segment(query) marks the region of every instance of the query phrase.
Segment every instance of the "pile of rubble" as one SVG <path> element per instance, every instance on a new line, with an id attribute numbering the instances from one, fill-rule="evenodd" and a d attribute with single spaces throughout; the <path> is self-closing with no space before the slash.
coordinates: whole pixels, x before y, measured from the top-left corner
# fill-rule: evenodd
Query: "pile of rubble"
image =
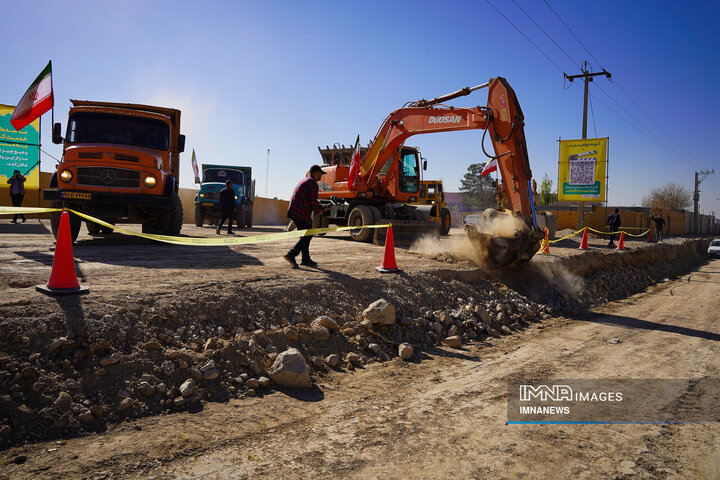
<path id="1" fill-rule="evenodd" d="M 226 401 L 230 398 L 261 395 L 278 388 L 312 387 L 312 378 L 331 369 L 355 369 L 372 362 L 412 358 L 417 349 L 427 349 L 441 343 L 456 348 L 471 340 L 511 333 L 548 316 L 551 309 L 533 302 L 489 279 L 474 284 L 425 276 L 411 280 L 397 276 L 368 289 L 390 294 L 364 307 L 356 302 L 348 310 L 344 291 L 324 294 L 320 303 L 314 295 L 294 295 L 288 290 L 270 292 L 226 291 L 216 295 L 187 294 L 183 302 L 171 297 L 142 308 L 118 307 L 114 314 L 85 311 L 82 329 L 78 321 L 52 313 L 44 320 L 19 313 L 20 307 L 0 325 L 1 364 L 0 379 L 0 442 L 5 446 L 27 440 L 36 440 L 100 429 L 128 418 L 200 408 L 203 401 Z M 237 313 L 246 298 L 256 299 L 254 309 L 242 314 Z M 290 297 L 293 308 L 277 308 Z M 430 300 L 423 292 L 433 292 Z"/>

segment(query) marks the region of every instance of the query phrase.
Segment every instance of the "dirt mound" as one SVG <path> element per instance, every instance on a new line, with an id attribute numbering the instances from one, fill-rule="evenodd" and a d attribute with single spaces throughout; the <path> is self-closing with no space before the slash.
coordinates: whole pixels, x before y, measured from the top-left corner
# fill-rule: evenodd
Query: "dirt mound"
<path id="1" fill-rule="evenodd" d="M 21 442 L 101 430 L 125 419 L 180 410 L 201 409 L 204 401 L 225 401 L 232 397 L 257 396 L 273 388 L 266 374 L 278 354 L 291 347 L 301 351 L 315 378 L 331 368 L 350 369 L 398 357 L 398 345 L 407 342 L 422 351 L 440 343 L 456 344 L 514 332 L 555 312 L 571 311 L 640 291 L 648 285 L 688 269 L 700 259 L 701 240 L 677 246 L 659 246 L 616 255 L 589 254 L 496 279 L 479 270 L 441 270 L 420 274 L 358 279 L 348 276 L 332 283 L 317 281 L 297 286 L 227 282 L 185 287 L 165 296 L 120 295 L 111 302 L 79 303 L 78 298 L 64 298 L 55 303 L 36 304 L 30 300 L 11 302 L 0 307 L 0 391 L 0 444 L 4 447 Z M 396 310 L 394 325 L 374 324 L 362 316 L 363 309 L 381 297 L 389 301 Z M 323 315 L 330 320 L 312 323 Z"/>

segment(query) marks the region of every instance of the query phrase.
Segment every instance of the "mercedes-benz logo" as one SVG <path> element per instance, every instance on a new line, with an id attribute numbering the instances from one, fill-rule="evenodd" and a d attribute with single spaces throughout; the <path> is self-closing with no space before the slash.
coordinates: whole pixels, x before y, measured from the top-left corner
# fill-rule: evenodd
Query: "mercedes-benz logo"
<path id="1" fill-rule="evenodd" d="M 116 179 L 116 173 L 110 169 L 106 169 L 101 172 L 100 177 L 101 180 L 104 184 L 109 185 L 114 183 Z"/>

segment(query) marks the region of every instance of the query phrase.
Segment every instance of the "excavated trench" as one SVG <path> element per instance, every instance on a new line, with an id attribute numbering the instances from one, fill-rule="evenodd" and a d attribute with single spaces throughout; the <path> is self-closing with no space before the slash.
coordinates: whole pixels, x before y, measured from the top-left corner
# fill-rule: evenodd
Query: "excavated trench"
<path id="1" fill-rule="evenodd" d="M 331 369 L 346 370 L 397 358 L 399 343 L 410 343 L 416 351 L 431 349 L 451 336 L 466 343 L 509 334 L 554 315 L 568 315 L 645 290 L 650 285 L 685 273 L 704 261 L 708 239 L 688 239 L 677 245 L 653 245 L 610 254 L 591 251 L 550 262 L 533 262 L 525 270 L 491 276 L 481 270 L 456 271 L 451 267 L 411 276 L 400 275 L 366 279 L 347 277 L 331 285 L 317 280 L 299 287 L 257 287 L 252 284 L 225 283 L 202 285 L 163 296 L 132 301 L 119 299 L 113 305 L 82 305 L 72 298 L 61 300 L 59 306 L 8 305 L 1 307 L 0 340 L 0 443 L 3 449 L 18 443 L 98 431 L 124 420 L 182 410 L 200 410 L 204 401 L 226 401 L 230 398 L 263 395 L 278 387 L 267 379 L 267 370 L 279 353 L 293 346 L 302 353 L 315 379 Z M 363 317 L 363 310 L 380 297 L 394 305 L 396 322 L 391 325 L 372 324 Z M 180 391 L 190 378 L 195 388 L 190 394 Z M 312 321 L 321 316 L 330 317 L 320 324 Z"/>

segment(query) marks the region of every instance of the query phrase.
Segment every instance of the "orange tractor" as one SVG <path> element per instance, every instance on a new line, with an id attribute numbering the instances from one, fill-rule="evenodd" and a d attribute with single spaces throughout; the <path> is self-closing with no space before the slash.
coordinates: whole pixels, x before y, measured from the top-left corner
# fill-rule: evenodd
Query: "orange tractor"
<path id="1" fill-rule="evenodd" d="M 352 149 L 321 149 L 325 174 L 320 182 L 320 202 L 330 207 L 323 216 L 322 225 L 331 224 L 357 226 L 350 234 L 357 241 L 369 241 L 374 231 L 362 226 L 392 222 L 394 232 L 412 231 L 417 233 L 440 229 L 440 222 L 430 222 L 417 205 L 421 189 L 421 156 L 416 148 L 405 146 L 405 141 L 412 135 L 474 129 L 483 131 L 482 142 L 488 133 L 494 149 L 494 156 L 487 153 L 481 141 L 482 150 L 490 160 L 497 160 L 510 210 L 488 209 L 482 214 L 465 218 L 465 229 L 476 249 L 490 268 L 511 268 L 525 265 L 537 251 L 543 235 L 537 225 L 530 183 L 532 178 L 524 132 L 524 118 L 514 91 L 503 77 L 497 77 L 484 84 L 466 88 L 434 99 L 412 102 L 390 114 L 384 121 L 374 139 L 367 148 L 362 148 L 356 176 L 350 184 L 349 177 L 351 166 L 348 156 Z M 468 108 L 447 106 L 442 103 L 468 94 L 483 87 L 488 89 L 488 105 Z"/>

